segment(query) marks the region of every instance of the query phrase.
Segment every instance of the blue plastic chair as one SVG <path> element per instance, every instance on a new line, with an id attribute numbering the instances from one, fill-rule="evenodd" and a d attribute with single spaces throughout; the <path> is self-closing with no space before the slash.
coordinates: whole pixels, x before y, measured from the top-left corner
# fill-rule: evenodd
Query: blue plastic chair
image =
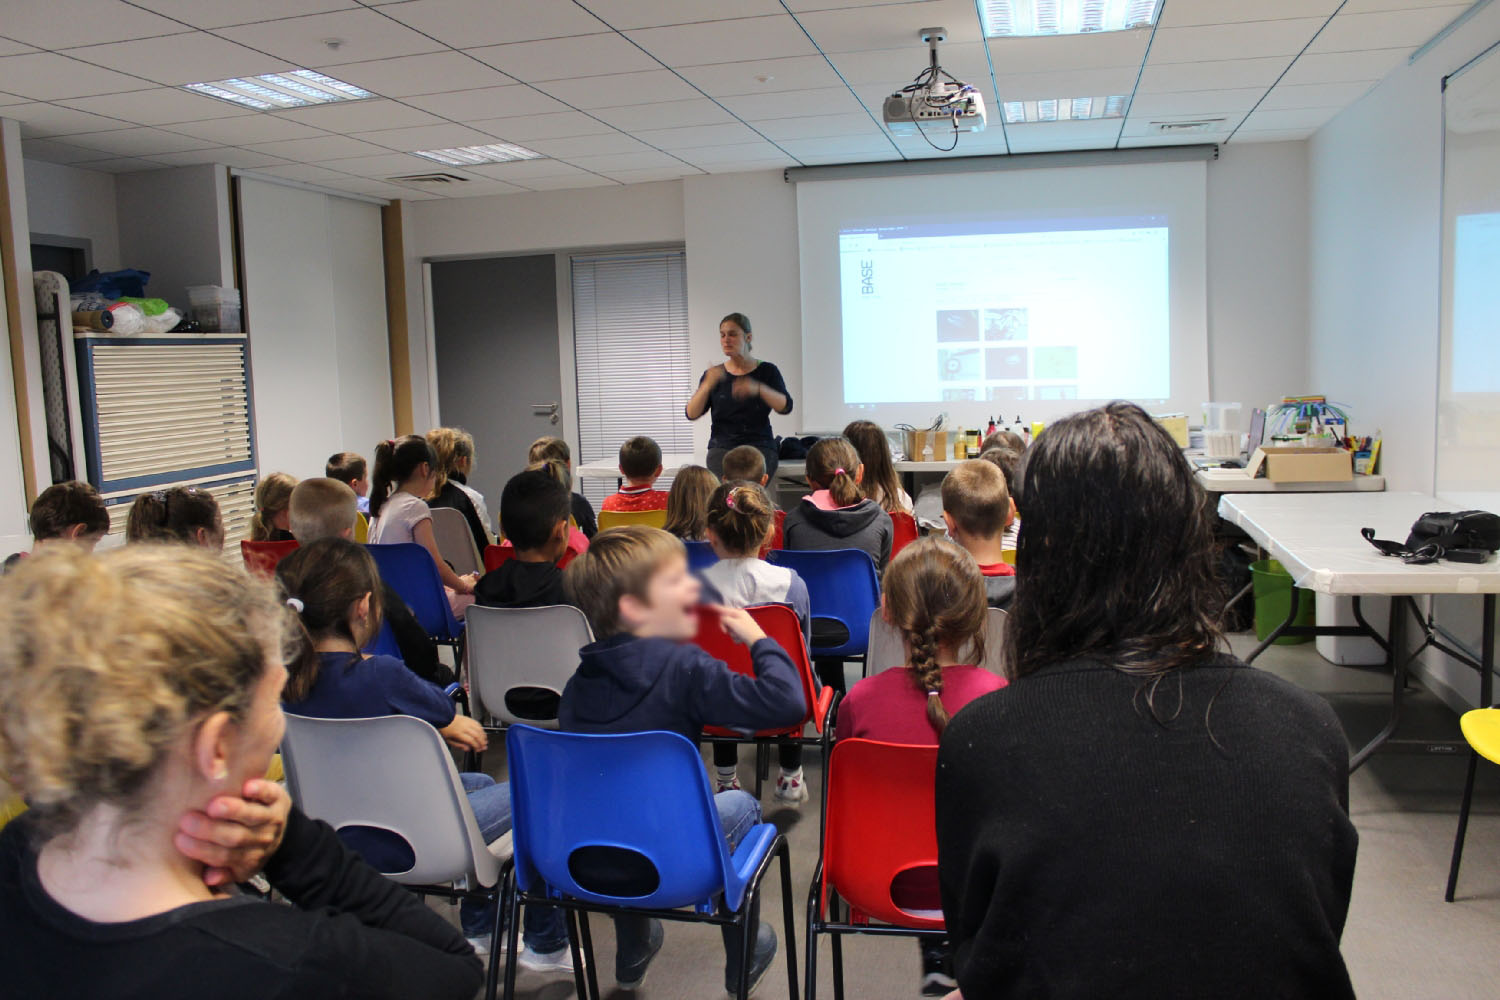
<path id="1" fill-rule="evenodd" d="M 688 566 L 691 571 L 700 572 L 719 561 L 718 557 L 714 552 L 710 543 L 706 541 L 684 540 L 687 553 Z"/>
<path id="2" fill-rule="evenodd" d="M 662 731 L 611 735 L 563 733 L 517 724 L 506 732 L 513 819 L 514 881 L 505 996 L 514 996 L 520 908 L 524 902 L 557 905 L 567 909 L 571 934 L 577 913 L 583 956 L 574 953 L 575 968 L 585 967 L 591 1000 L 599 995 L 586 912 L 625 912 L 664 919 L 739 926 L 742 947 L 738 996 L 746 997 L 753 945 L 748 916 L 773 857 L 780 857 L 789 997 L 798 998 L 789 856 L 786 841 L 771 823 L 761 823 L 749 831 L 731 856 L 698 747 L 680 734 Z M 639 895 L 613 895 L 606 886 L 580 884 L 572 867 L 580 850 L 619 849 L 642 873 Z M 715 906 L 722 896 L 724 913 Z"/>
<path id="3" fill-rule="evenodd" d="M 831 646 L 812 645 L 811 652 L 814 657 L 863 658 L 868 650 L 870 617 L 880 604 L 880 588 L 874 562 L 866 552 L 857 549 L 821 550 L 797 550 L 781 549 L 770 552 L 768 561 L 795 570 L 803 580 L 809 592 L 811 619 L 827 619 L 840 624 L 849 634 L 843 643 Z"/>
<path id="4" fill-rule="evenodd" d="M 415 543 L 371 544 L 365 546 L 375 561 L 382 579 L 389 583 L 410 608 L 418 621 L 434 641 L 459 648 L 463 634 L 463 625 L 454 616 L 435 563 L 427 548 Z"/>
<path id="5" fill-rule="evenodd" d="M 383 621 L 379 632 L 375 638 L 364 648 L 363 652 L 370 655 L 382 655 L 402 659 L 402 653 L 388 621 Z"/>

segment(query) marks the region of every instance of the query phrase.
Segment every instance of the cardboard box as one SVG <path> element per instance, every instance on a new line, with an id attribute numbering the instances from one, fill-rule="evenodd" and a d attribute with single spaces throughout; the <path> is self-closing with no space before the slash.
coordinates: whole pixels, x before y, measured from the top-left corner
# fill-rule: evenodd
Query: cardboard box
<path id="1" fill-rule="evenodd" d="M 945 461 L 950 459 L 949 433 L 945 431 L 906 431 L 905 436 L 905 450 L 910 461 Z M 932 450 L 931 456 L 924 454 L 925 449 L 930 446 Z"/>
<path id="2" fill-rule="evenodd" d="M 1186 416 L 1181 414 L 1169 414 L 1165 415 L 1159 415 L 1154 418 L 1169 433 L 1180 448 L 1188 448 L 1190 444 L 1188 420 Z"/>
<path id="3" fill-rule="evenodd" d="M 1301 447 L 1271 446 L 1258 448 L 1251 458 L 1246 471 L 1251 478 L 1262 476 L 1272 481 L 1283 482 L 1330 482 L 1347 481 L 1353 478 L 1351 452 L 1335 447 Z"/>

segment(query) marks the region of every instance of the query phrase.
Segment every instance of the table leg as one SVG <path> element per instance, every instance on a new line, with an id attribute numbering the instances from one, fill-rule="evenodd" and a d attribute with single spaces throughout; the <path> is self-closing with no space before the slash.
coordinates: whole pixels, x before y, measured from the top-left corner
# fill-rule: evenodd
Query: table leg
<path id="1" fill-rule="evenodd" d="M 1299 593 L 1299 588 L 1292 586 L 1290 594 L 1290 603 L 1288 615 L 1284 621 L 1279 625 L 1245 657 L 1244 663 L 1251 663 L 1287 631 L 1294 623 L 1298 615 Z"/>
<path id="2" fill-rule="evenodd" d="M 1388 659 L 1392 672 L 1392 709 L 1387 723 L 1383 729 L 1351 758 L 1350 773 L 1355 771 L 1384 743 L 1394 734 L 1399 724 L 1404 705 L 1404 695 L 1408 666 L 1411 658 L 1405 654 L 1405 612 L 1409 606 L 1412 613 L 1418 614 L 1411 597 L 1393 597 L 1392 602 L 1389 635 L 1386 644 Z"/>
<path id="3" fill-rule="evenodd" d="M 1471 746 L 1465 783 L 1444 899 L 1448 903 L 1453 901 L 1471 807 L 1478 760 L 1478 755 Z M 1493 699 L 1493 674 L 1495 663 L 1495 621 L 1496 595 L 1488 594 L 1484 596 L 1481 650 L 1481 682 L 1480 707 L 1490 707 Z"/>

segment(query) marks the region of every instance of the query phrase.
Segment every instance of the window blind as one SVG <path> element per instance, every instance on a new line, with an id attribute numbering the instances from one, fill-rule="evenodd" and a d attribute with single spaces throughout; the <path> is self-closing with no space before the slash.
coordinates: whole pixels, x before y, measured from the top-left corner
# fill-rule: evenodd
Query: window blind
<path id="1" fill-rule="evenodd" d="M 693 384 L 689 347 L 684 250 L 667 250 L 573 256 L 571 265 L 580 455 L 576 463 L 616 459 L 620 445 L 631 436 L 651 436 L 665 453 L 693 451 L 693 430 L 681 411 Z M 574 486 L 597 505 L 615 489 L 612 481 L 583 480 Z M 664 476 L 657 488 L 669 489 L 670 479 Z"/>

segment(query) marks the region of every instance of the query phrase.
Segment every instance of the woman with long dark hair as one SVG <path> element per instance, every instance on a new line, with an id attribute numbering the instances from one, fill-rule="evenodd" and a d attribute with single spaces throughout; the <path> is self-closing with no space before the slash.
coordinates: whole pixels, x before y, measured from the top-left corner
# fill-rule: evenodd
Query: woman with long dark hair
<path id="1" fill-rule="evenodd" d="M 942 735 L 937 782 L 937 826 L 943 903 L 960 989 L 968 997 L 1141 998 L 1353 997 L 1338 945 L 1350 897 L 1357 837 L 1347 813 L 1348 751 L 1339 722 L 1324 700 L 1226 654 L 1218 623 L 1224 595 L 1215 574 L 1209 503 L 1171 437 L 1136 405 L 1118 402 L 1053 423 L 1024 456 L 1016 479 L 1027 520 L 1018 547 L 1017 586 L 1006 633 L 1010 686 L 969 703 Z"/>

